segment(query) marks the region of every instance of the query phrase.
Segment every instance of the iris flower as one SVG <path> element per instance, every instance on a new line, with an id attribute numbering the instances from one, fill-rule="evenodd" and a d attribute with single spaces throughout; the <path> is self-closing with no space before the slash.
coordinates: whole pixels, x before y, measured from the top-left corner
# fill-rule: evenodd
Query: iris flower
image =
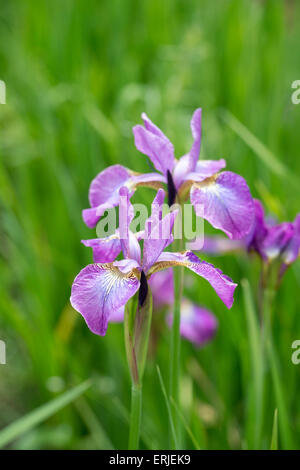
<path id="1" fill-rule="evenodd" d="M 192 204 L 197 214 L 205 219 L 214 227 L 223 231 L 232 239 L 239 239 L 245 236 L 249 231 L 253 221 L 254 212 L 253 201 L 248 187 L 243 177 L 230 171 L 221 171 L 226 165 L 225 160 L 198 160 L 200 151 L 201 137 L 201 108 L 194 112 L 191 122 L 191 127 L 193 142 L 190 151 L 178 160 L 175 159 L 173 144 L 156 125 L 152 123 L 145 113 L 141 114 L 145 126 L 138 125 L 133 128 L 136 149 L 148 156 L 157 171 L 146 174 L 138 174 L 121 165 L 113 165 L 98 174 L 90 185 L 89 194 L 91 208 L 83 210 L 83 218 L 88 227 L 94 227 L 102 216 L 105 210 L 118 205 L 120 187 L 126 186 L 131 196 L 139 185 L 148 186 L 159 189 L 163 183 L 167 184 L 169 207 L 177 200 L 184 202 L 189 195 Z"/>
<path id="2" fill-rule="evenodd" d="M 90 330 L 94 333 L 100 335 L 105 335 L 110 318 L 115 315 L 123 315 L 125 306 L 128 300 L 138 292 L 138 302 L 142 307 L 148 291 L 148 281 L 152 274 L 171 267 L 183 266 L 194 272 L 208 281 L 221 299 L 228 308 L 232 307 L 234 291 L 237 285 L 229 278 L 211 264 L 201 260 L 191 251 L 177 252 L 162 252 L 173 240 L 172 231 L 177 211 L 173 211 L 162 217 L 162 207 L 165 194 L 163 190 L 159 189 L 153 202 L 151 215 L 146 221 L 144 231 L 134 235 L 129 228 L 130 223 L 133 219 L 134 211 L 129 199 L 130 193 L 127 187 L 122 187 L 119 192 L 120 217 L 126 219 L 126 228 L 121 235 L 120 229 L 112 236 L 105 239 L 95 239 L 83 242 L 88 246 L 92 246 L 95 263 L 89 265 L 82 269 L 75 279 L 71 291 L 71 304 L 84 318 Z M 116 262 L 112 260 L 121 250 L 125 258 Z M 143 237 L 143 255 L 142 257 L 139 241 Z M 104 246 L 108 247 L 106 252 Z"/>

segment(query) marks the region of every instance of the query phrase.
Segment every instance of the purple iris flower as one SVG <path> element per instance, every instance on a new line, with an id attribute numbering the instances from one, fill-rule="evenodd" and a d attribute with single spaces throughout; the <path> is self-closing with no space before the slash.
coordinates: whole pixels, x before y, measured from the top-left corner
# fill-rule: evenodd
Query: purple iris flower
<path id="1" fill-rule="evenodd" d="M 201 109 L 196 109 L 191 120 L 191 128 L 193 139 L 193 143 L 189 152 L 178 160 L 175 159 L 173 145 L 160 129 L 152 123 L 145 113 L 141 114 L 145 125 L 137 125 L 133 129 L 136 148 L 150 158 L 157 172 L 146 174 L 138 174 L 120 165 L 116 165 L 109 167 L 97 175 L 90 185 L 89 196 L 91 208 L 83 211 L 83 218 L 88 227 L 94 227 L 106 209 L 117 206 L 120 187 L 126 186 L 131 196 L 136 188 L 141 185 L 159 188 L 164 182 L 168 187 L 169 207 L 175 202 L 177 195 L 181 203 L 189 196 L 197 214 L 205 219 L 214 227 L 223 231 L 232 239 L 239 239 L 245 236 L 249 231 L 253 221 L 254 213 L 253 201 L 248 187 L 243 177 L 228 171 L 219 172 L 226 166 L 225 160 L 198 160 L 200 151 L 201 137 Z"/>
<path id="2" fill-rule="evenodd" d="M 147 294 L 148 286 L 148 281 L 153 273 L 175 266 L 184 266 L 208 281 L 228 308 L 232 307 L 234 291 L 237 285 L 229 278 L 211 264 L 201 260 L 190 251 L 178 253 L 162 252 L 173 240 L 172 231 L 177 211 L 172 211 L 162 218 L 162 209 L 165 193 L 160 188 L 152 204 L 152 212 L 146 222 L 144 231 L 136 235 L 130 232 L 129 225 L 133 218 L 133 208 L 129 201 L 130 194 L 127 187 L 121 187 L 120 192 L 120 217 L 126 218 L 127 222 L 125 233 L 120 234 L 120 229 L 111 237 L 83 242 L 93 248 L 95 263 L 89 265 L 82 269 L 73 282 L 71 294 L 71 303 L 74 309 L 81 313 L 91 331 L 96 334 L 105 335 L 111 316 L 123 315 L 125 303 L 138 292 L 139 304 L 142 305 Z M 111 261 L 120 249 L 123 253 L 124 259 L 117 261 Z M 143 238 L 143 255 L 142 257 L 138 238 Z M 104 249 L 106 243 L 109 247 L 108 251 Z"/>
<path id="3" fill-rule="evenodd" d="M 254 222 L 248 234 L 242 239 L 238 241 L 225 239 L 225 237 L 206 237 L 204 244 L 203 251 L 211 254 L 220 253 L 224 253 L 243 249 L 249 251 L 254 251 L 261 257 L 264 262 L 268 264 L 274 261 L 279 261 L 281 264 L 280 273 L 281 277 L 289 265 L 290 265 L 299 257 L 300 251 L 300 214 L 298 214 L 293 222 L 285 222 L 277 224 L 271 219 L 265 217 L 264 208 L 259 200 L 254 200 L 255 214 Z"/>

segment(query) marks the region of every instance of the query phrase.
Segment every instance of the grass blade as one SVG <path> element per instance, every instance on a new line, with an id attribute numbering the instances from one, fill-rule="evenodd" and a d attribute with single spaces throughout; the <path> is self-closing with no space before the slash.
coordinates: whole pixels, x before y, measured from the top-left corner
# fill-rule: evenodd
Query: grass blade
<path id="1" fill-rule="evenodd" d="M 196 450 L 200 450 L 201 449 L 199 444 L 197 440 L 189 426 L 185 419 L 183 414 L 180 410 L 172 396 L 171 399 L 171 403 L 179 417 L 186 431 L 194 445 Z"/>
<path id="2" fill-rule="evenodd" d="M 250 132 L 248 128 L 244 125 L 233 115 L 227 110 L 223 109 L 221 115 L 223 120 L 253 151 L 262 161 L 270 170 L 279 176 L 288 178 L 295 183 L 299 180 L 293 176 L 287 168 L 255 135 Z"/>
<path id="3" fill-rule="evenodd" d="M 88 380 L 61 395 L 24 416 L 9 425 L 0 431 L 0 449 L 24 433 L 28 431 L 50 417 L 64 407 L 69 404 L 85 392 L 90 386 L 91 382 Z"/>
<path id="4" fill-rule="evenodd" d="M 173 440 L 175 444 L 176 449 L 178 448 L 178 444 L 174 425 L 173 418 L 169 401 L 164 384 L 160 370 L 159 366 L 157 364 L 157 371 L 159 378 L 160 385 L 165 399 L 167 409 L 169 420 L 170 427 L 172 435 Z"/>
<path id="5" fill-rule="evenodd" d="M 272 436 L 270 450 L 278 450 L 278 412 L 277 407 L 274 412 L 273 427 L 272 432 Z"/>

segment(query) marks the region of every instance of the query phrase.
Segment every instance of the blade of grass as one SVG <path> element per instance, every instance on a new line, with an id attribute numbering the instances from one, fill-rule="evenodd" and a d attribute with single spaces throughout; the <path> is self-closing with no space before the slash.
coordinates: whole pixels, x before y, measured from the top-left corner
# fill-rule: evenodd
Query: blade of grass
<path id="1" fill-rule="evenodd" d="M 91 382 L 88 380 L 47 403 L 43 405 L 17 420 L 0 431 L 0 449 L 24 433 L 28 431 L 47 419 L 64 407 L 69 404 L 85 392 L 91 386 Z"/>
<path id="2" fill-rule="evenodd" d="M 232 114 L 228 110 L 222 109 L 221 116 L 225 123 L 247 144 L 262 161 L 270 170 L 279 176 L 287 178 L 294 183 L 298 183 L 298 178 L 295 178 L 293 174 L 291 174 L 287 167 L 258 139 L 255 135 L 250 132 L 248 128 L 244 125 Z"/>
<path id="3" fill-rule="evenodd" d="M 115 449 L 111 441 L 104 430 L 102 425 L 87 401 L 83 396 L 74 403 L 82 419 L 90 431 L 94 442 L 97 449 L 104 449 L 108 450 Z"/>
<path id="4" fill-rule="evenodd" d="M 201 449 L 199 444 L 197 440 L 189 426 L 185 419 L 183 414 L 180 410 L 178 406 L 173 397 L 171 397 L 170 401 L 172 402 L 171 403 L 179 417 L 186 431 L 193 443 L 197 451 Z"/>
<path id="5" fill-rule="evenodd" d="M 157 364 L 157 371 L 162 392 L 165 399 L 168 415 L 170 428 L 171 430 L 173 440 L 175 444 L 175 448 L 177 449 L 178 447 L 177 438 L 174 425 L 173 418 L 169 401 L 166 391 L 166 390 L 162 377 L 159 366 Z"/>
<path id="6" fill-rule="evenodd" d="M 277 407 L 274 412 L 273 426 L 272 433 L 272 437 L 271 441 L 270 450 L 278 450 L 278 412 Z"/>

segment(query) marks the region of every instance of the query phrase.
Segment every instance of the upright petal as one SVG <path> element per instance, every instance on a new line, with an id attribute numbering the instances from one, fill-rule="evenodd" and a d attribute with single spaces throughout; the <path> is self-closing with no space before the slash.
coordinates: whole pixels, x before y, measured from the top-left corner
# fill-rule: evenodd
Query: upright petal
<path id="1" fill-rule="evenodd" d="M 122 187 L 119 192 L 119 228 L 120 240 L 123 253 L 125 258 L 129 258 L 137 260 L 140 264 L 141 256 L 140 246 L 136 237 L 130 230 L 130 224 L 134 217 L 134 209 L 130 201 L 129 191 L 127 187 Z"/>
<path id="2" fill-rule="evenodd" d="M 218 325 L 218 321 L 212 312 L 191 302 L 187 299 L 183 299 L 181 307 L 180 334 L 196 346 L 201 347 L 211 340 L 212 340 L 216 333 Z M 172 313 L 167 319 L 170 326 L 172 323 Z"/>
<path id="3" fill-rule="evenodd" d="M 225 232 L 231 239 L 238 239 L 242 238 L 250 231 L 254 217 L 254 209 L 253 200 L 245 180 L 241 176 L 231 172 L 226 171 L 205 180 L 201 183 L 196 183 L 192 186 L 190 194 L 191 201 L 194 206 L 197 215 L 201 216 L 210 222 L 212 226 Z"/>
<path id="4" fill-rule="evenodd" d="M 149 277 L 156 272 L 170 267 L 183 266 L 189 269 L 205 279 L 209 282 L 217 294 L 227 307 L 231 308 L 233 301 L 233 297 L 234 291 L 237 286 L 230 278 L 222 273 L 222 271 L 216 268 L 211 264 L 201 260 L 193 253 L 190 251 L 185 251 L 187 252 L 179 253 L 165 252 L 160 255 L 156 263 L 151 268 L 148 273 L 148 277 Z"/>
<path id="5" fill-rule="evenodd" d="M 149 230 L 146 227 L 145 232 L 145 236 L 143 250 L 143 258 L 142 267 L 146 274 L 149 269 L 156 261 L 162 252 L 173 240 L 172 232 L 174 224 L 178 211 L 174 211 L 169 213 L 157 224 Z"/>
<path id="6" fill-rule="evenodd" d="M 173 145 L 167 137 L 162 132 L 159 128 L 152 123 L 145 113 L 142 115 L 145 127 L 138 125 L 133 128 L 133 132 L 135 141 L 135 145 L 138 150 L 148 156 L 157 170 L 166 176 L 167 170 L 172 171 L 174 164 L 174 150 Z"/>
<path id="7" fill-rule="evenodd" d="M 92 248 L 93 252 L 93 259 L 95 263 L 109 263 L 115 260 L 121 251 L 121 243 L 118 234 L 115 234 L 108 237 L 101 239 L 94 239 L 82 240 L 82 243 L 86 246 Z"/>
<path id="8" fill-rule="evenodd" d="M 103 336 L 106 332 L 109 318 L 112 312 L 116 312 L 127 303 L 127 302 L 137 291 L 139 287 L 139 281 L 135 274 L 131 271 L 125 274 L 112 264 L 92 264 L 87 266 L 77 275 L 72 286 L 71 297 L 70 299 L 72 307 L 76 310 L 83 316 L 90 330 L 94 333 Z"/>

